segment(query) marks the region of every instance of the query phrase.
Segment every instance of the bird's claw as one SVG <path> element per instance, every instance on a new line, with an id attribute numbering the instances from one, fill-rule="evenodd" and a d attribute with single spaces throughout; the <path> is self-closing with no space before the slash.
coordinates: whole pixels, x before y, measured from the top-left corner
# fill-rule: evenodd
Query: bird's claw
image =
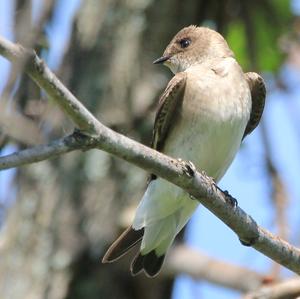
<path id="1" fill-rule="evenodd" d="M 238 202 L 235 198 L 231 196 L 227 190 L 221 192 L 224 194 L 224 195 L 226 202 L 230 204 L 233 208 L 236 208 L 238 204 Z"/>
<path id="2" fill-rule="evenodd" d="M 212 186 L 216 186 L 216 183 L 213 177 L 208 176 L 206 172 L 202 170 L 201 173 L 209 182 L 209 184 L 210 182 Z"/>
<path id="3" fill-rule="evenodd" d="M 183 160 L 179 158 L 178 161 L 182 164 L 184 173 L 189 177 L 194 177 L 196 170 L 196 168 L 194 164 L 190 161 L 183 161 Z"/>

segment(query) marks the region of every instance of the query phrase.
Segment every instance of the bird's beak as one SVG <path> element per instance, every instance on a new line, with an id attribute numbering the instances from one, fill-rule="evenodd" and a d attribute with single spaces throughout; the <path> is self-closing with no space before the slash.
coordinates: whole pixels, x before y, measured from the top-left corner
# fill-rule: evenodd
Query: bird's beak
<path id="1" fill-rule="evenodd" d="M 153 64 L 161 64 L 165 62 L 171 58 L 171 56 L 167 55 L 169 56 L 163 56 L 159 58 L 154 61 L 153 60 Z"/>

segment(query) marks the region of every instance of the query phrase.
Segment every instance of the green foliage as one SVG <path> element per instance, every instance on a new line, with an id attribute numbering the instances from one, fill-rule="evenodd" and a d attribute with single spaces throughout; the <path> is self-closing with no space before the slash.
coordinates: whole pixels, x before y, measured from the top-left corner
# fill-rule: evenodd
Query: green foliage
<path id="1" fill-rule="evenodd" d="M 255 9 L 255 7 L 249 12 L 249 18 L 247 22 L 243 19 L 235 19 L 228 24 L 226 38 L 230 46 L 233 50 L 238 60 L 243 67 L 245 71 L 250 69 L 254 66 L 258 68 L 259 71 L 267 71 L 276 72 L 281 65 L 284 57 L 279 46 L 279 38 L 289 29 L 287 25 L 291 18 L 290 1 L 286 0 L 273 0 L 270 7 Z M 251 31 L 251 35 L 247 34 Z"/>
<path id="2" fill-rule="evenodd" d="M 233 51 L 238 61 L 242 66 L 245 70 L 249 68 L 249 61 L 247 49 L 247 40 L 244 25 L 241 21 L 236 21 L 231 23 L 228 27 L 228 32 L 226 38 L 228 43 L 230 47 Z"/>

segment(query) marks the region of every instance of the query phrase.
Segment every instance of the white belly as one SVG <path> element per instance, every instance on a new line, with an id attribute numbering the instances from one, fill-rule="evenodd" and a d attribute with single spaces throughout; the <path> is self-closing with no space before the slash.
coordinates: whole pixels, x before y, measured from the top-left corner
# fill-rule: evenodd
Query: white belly
<path id="1" fill-rule="evenodd" d="M 207 175 L 211 176 L 217 181 L 222 177 L 232 161 L 239 148 L 246 124 L 246 120 L 241 118 L 215 122 L 215 121 L 205 117 L 203 114 L 199 116 L 192 112 L 181 120 L 179 125 L 172 131 L 169 137 L 169 141 L 164 149 L 164 153 L 175 158 L 180 158 L 184 160 L 193 162 L 197 169 L 205 171 Z"/>
<path id="2" fill-rule="evenodd" d="M 227 87 L 223 84 L 218 84 L 217 78 L 222 83 L 223 78 L 214 77 L 214 73 L 208 73 L 206 82 L 202 77 L 197 81 L 199 86 L 195 85 L 195 79 L 192 86 L 187 85 L 184 101 L 179 117 L 175 119 L 171 129 L 165 146 L 163 152 L 175 158 L 179 158 L 193 162 L 198 169 L 204 171 L 217 181 L 222 177 L 232 161 L 239 148 L 249 117 L 251 106 L 250 92 L 245 92 L 245 82 L 241 82 L 236 88 Z M 240 98 L 240 94 L 244 94 L 244 98 Z M 232 84 L 229 79 L 228 85 Z"/>
<path id="3" fill-rule="evenodd" d="M 240 90 L 236 88 L 225 91 L 216 90 L 216 86 L 209 86 L 201 77 L 199 89 L 202 91 L 198 93 L 190 88 L 191 94 L 185 93 L 186 98 L 180 116 L 175 119 L 164 147 L 163 152 L 170 156 L 192 162 L 198 170 L 202 170 L 217 181 L 220 180 L 231 163 L 240 145 L 245 128 L 248 121 L 251 107 L 250 93 L 246 91 L 244 99 L 239 98 Z M 141 248 L 142 252 L 146 253 L 154 249 L 160 254 L 166 251 L 175 236 L 183 227 L 197 206 L 199 202 L 191 200 L 188 194 L 178 187 L 162 179 L 158 178 L 150 183 L 139 206 L 132 226 L 137 229 L 145 227 L 145 233 Z M 244 81 L 239 88 L 245 88 Z M 197 90 L 198 86 L 193 86 Z"/>

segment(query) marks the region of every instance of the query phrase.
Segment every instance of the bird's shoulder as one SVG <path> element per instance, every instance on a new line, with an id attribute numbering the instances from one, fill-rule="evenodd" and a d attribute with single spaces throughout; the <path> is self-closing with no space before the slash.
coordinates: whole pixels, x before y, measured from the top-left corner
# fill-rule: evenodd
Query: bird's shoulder
<path id="1" fill-rule="evenodd" d="M 175 74 L 168 83 L 167 86 L 161 95 L 159 99 L 158 109 L 157 110 L 157 115 L 163 107 L 166 103 L 166 102 L 170 101 L 175 97 L 176 97 L 178 93 L 181 89 L 185 87 L 186 81 L 188 76 L 187 72 L 180 72 L 176 74 Z"/>
<path id="2" fill-rule="evenodd" d="M 197 89 L 203 87 L 207 90 L 207 87 L 211 87 L 218 82 L 225 80 L 227 82 L 231 80 L 235 80 L 235 78 L 239 77 L 244 78 L 243 72 L 242 72 L 241 68 L 235 59 L 231 57 L 215 59 L 208 60 L 200 64 L 194 65 L 190 67 L 185 71 L 187 79 L 187 85 L 193 84 L 197 81 Z"/>
<path id="3" fill-rule="evenodd" d="M 225 58 L 224 58 L 217 60 L 214 61 L 211 66 L 211 70 L 218 76 L 221 77 L 225 77 L 236 72 L 241 73 L 242 71 L 239 65 L 236 60 L 232 57 L 227 57 Z"/>

